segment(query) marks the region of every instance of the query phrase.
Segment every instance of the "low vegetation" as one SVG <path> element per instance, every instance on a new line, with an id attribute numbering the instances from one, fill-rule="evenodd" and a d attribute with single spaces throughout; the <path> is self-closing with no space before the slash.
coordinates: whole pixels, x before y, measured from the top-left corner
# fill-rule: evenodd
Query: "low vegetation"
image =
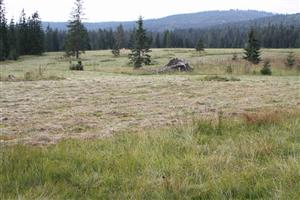
<path id="1" fill-rule="evenodd" d="M 300 196 L 299 188 L 300 178 L 300 147 L 299 143 L 300 121 L 300 115 L 283 111 L 279 112 L 267 112 L 244 115 L 243 120 L 230 120 L 220 117 L 218 121 L 197 120 L 191 125 L 183 125 L 172 128 L 134 133 L 126 133 L 96 141 L 87 141 L 67 140 L 53 146 L 44 147 L 16 146 L 1 148 L 0 183 L 1 181 L 0 193 L 3 199 L 12 199 L 16 198 L 33 199 L 39 198 L 46 199 L 147 199 L 295 199 Z"/>
<path id="2" fill-rule="evenodd" d="M 222 81 L 220 82 L 224 81 L 222 82 L 233 81 L 240 81 L 240 79 L 234 77 L 230 77 L 216 76 L 206 76 L 202 79 L 205 81 Z"/>
<path id="3" fill-rule="evenodd" d="M 271 64 L 270 60 L 265 60 L 263 66 L 263 67 L 260 72 L 261 72 L 262 75 L 272 75 Z"/>

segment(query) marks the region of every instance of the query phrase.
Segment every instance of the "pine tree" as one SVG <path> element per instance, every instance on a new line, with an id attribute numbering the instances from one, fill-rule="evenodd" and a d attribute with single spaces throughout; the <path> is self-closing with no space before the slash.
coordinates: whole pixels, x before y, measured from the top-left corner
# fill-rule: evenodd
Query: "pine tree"
<path id="1" fill-rule="evenodd" d="M 0 61 L 8 58 L 9 50 L 8 38 L 7 22 L 5 16 L 5 9 L 3 0 L 0 0 Z"/>
<path id="2" fill-rule="evenodd" d="M 137 22 L 136 21 L 137 25 L 134 35 L 134 42 L 133 47 L 131 50 L 131 54 L 129 54 L 129 57 L 131 61 L 134 65 L 134 68 L 138 68 L 142 67 L 142 63 L 143 64 L 149 65 L 151 62 L 151 57 L 148 53 L 150 52 L 149 47 L 149 40 L 146 35 L 146 31 L 143 27 L 143 20 L 141 16 Z"/>
<path id="3" fill-rule="evenodd" d="M 88 47 L 89 40 L 87 31 L 82 22 L 83 12 L 83 0 L 75 0 L 75 7 L 72 12 L 71 15 L 71 19 L 68 25 L 68 32 L 65 39 L 65 43 L 64 45 L 66 53 L 69 56 L 75 56 L 77 60 L 78 59 L 81 52 L 84 53 L 84 52 Z"/>
<path id="4" fill-rule="evenodd" d="M 200 39 L 199 39 L 196 46 L 196 51 L 200 52 L 204 51 L 204 45 L 202 40 Z"/>
<path id="5" fill-rule="evenodd" d="M 38 12 L 35 12 L 32 16 L 28 21 L 28 37 L 30 46 L 29 47 L 29 51 L 28 53 L 32 55 L 41 55 L 44 51 L 44 32 L 42 28 L 42 23 L 40 18 Z"/>
<path id="6" fill-rule="evenodd" d="M 244 59 L 245 59 L 254 64 L 257 64 L 261 61 L 260 56 L 260 43 L 256 37 L 254 29 L 251 29 L 248 35 L 248 41 L 245 50 L 245 54 Z"/>
<path id="7" fill-rule="evenodd" d="M 9 26 L 8 35 L 8 40 L 10 48 L 9 49 L 9 59 L 13 60 L 17 60 L 19 56 L 19 52 L 17 38 L 16 26 L 13 20 L 14 19 L 12 19 Z"/>

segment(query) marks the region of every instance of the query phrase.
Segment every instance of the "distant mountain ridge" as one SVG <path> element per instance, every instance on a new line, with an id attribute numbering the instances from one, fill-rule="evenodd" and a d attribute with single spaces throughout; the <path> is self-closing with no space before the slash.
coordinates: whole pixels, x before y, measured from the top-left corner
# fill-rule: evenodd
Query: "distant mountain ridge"
<path id="1" fill-rule="evenodd" d="M 208 11 L 195 13 L 185 14 L 181 14 L 169 16 L 157 19 L 144 20 L 145 27 L 150 31 L 154 31 L 158 32 L 166 30 L 182 29 L 195 28 L 205 28 L 225 24 L 232 23 L 236 23 L 240 22 L 253 20 L 262 18 L 275 16 L 273 15 L 275 14 L 261 11 L 249 10 L 229 10 L 227 11 Z M 135 27 L 135 21 L 128 21 L 126 22 L 104 22 L 88 23 L 84 23 L 88 30 L 109 29 L 114 29 L 120 24 L 122 24 L 125 30 L 129 30 Z M 45 29 L 48 25 L 52 28 L 62 30 L 66 30 L 67 26 L 67 22 L 42 22 Z"/>

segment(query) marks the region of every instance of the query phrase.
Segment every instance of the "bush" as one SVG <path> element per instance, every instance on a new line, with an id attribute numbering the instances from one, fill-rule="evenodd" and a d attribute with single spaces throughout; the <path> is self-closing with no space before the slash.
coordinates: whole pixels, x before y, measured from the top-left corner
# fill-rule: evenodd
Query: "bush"
<path id="1" fill-rule="evenodd" d="M 33 76 L 32 72 L 26 72 L 24 75 L 24 80 L 27 81 L 32 81 L 33 80 Z"/>
<path id="2" fill-rule="evenodd" d="M 263 67 L 260 72 L 261 72 L 262 75 L 272 75 L 271 67 L 270 60 L 265 60 L 264 63 Z"/>
<path id="3" fill-rule="evenodd" d="M 233 73 L 233 70 L 231 65 L 228 65 L 226 68 L 226 73 L 231 74 Z"/>
<path id="4" fill-rule="evenodd" d="M 294 66 L 295 62 L 295 56 L 293 52 L 290 52 L 287 57 L 286 60 L 285 65 L 290 68 L 292 68 Z"/>
<path id="5" fill-rule="evenodd" d="M 83 68 L 82 61 L 78 61 L 78 63 L 76 64 L 72 64 L 71 62 L 70 66 L 70 70 L 81 71 L 85 70 Z"/>

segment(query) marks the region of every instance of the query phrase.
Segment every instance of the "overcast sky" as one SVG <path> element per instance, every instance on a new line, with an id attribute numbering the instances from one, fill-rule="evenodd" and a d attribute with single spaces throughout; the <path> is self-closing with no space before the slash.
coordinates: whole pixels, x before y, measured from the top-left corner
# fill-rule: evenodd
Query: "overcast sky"
<path id="1" fill-rule="evenodd" d="M 212 10 L 220 10 L 237 9 L 248 10 L 246 9 L 262 10 L 277 13 L 300 13 L 300 0 L 84 0 L 84 5 L 87 21 L 93 22 L 108 21 L 119 21 L 136 20 L 140 14 L 146 19 L 154 18 L 158 18 L 174 14 L 188 13 Z M 69 19 L 70 13 L 74 0 L 3 0 L 6 6 L 7 18 L 9 19 L 13 17 L 18 20 L 21 10 L 24 8 L 27 15 L 31 14 L 35 11 L 38 11 L 43 21 L 66 21 Z"/>

